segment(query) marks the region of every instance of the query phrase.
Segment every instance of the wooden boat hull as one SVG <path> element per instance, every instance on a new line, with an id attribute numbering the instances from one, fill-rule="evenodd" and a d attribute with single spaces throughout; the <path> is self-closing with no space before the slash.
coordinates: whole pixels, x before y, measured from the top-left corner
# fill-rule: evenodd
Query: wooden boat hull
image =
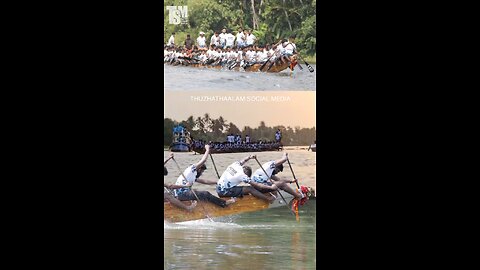
<path id="1" fill-rule="evenodd" d="M 242 197 L 236 198 L 236 202 L 224 208 L 205 201 L 199 201 L 197 206 L 191 212 L 179 208 L 173 205 L 168 202 L 164 202 L 164 220 L 170 222 L 183 222 L 187 221 L 205 219 L 205 210 L 211 218 L 226 216 L 244 213 L 259 211 L 271 208 L 286 207 L 281 197 L 275 192 L 277 199 L 271 204 L 265 201 L 252 196 L 253 195 L 246 195 Z M 293 196 L 287 193 L 282 191 L 282 194 L 287 202 L 288 204 L 293 198 Z M 184 205 L 190 205 L 191 201 L 184 201 Z M 314 193 L 310 198 L 310 200 L 315 199 Z M 226 197 L 221 199 L 227 200 L 231 197 Z"/>

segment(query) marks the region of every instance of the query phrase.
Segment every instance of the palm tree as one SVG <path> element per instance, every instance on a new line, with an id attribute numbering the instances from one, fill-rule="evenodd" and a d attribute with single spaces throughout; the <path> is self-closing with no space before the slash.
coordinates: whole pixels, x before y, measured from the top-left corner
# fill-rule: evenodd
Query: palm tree
<path id="1" fill-rule="evenodd" d="M 204 126 L 204 128 L 206 132 L 210 132 L 212 131 L 213 123 L 213 122 L 208 113 L 205 113 L 203 120 Z"/>

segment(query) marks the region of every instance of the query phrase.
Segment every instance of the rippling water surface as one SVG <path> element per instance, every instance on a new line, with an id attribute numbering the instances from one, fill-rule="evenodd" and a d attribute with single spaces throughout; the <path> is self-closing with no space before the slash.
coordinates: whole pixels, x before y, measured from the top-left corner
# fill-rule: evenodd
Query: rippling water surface
<path id="1" fill-rule="evenodd" d="M 305 90 L 315 91 L 316 83 L 316 65 L 312 65 L 315 71 L 313 73 L 309 72 L 306 66 L 302 63 L 303 71 L 296 67 L 292 74 L 289 68 L 279 73 L 247 72 L 239 71 L 222 70 L 209 68 L 197 68 L 164 64 L 164 76 L 169 79 L 164 81 L 164 89 L 169 90 L 215 90 L 270 91 L 275 90 L 298 91 L 307 91 Z"/>
<path id="2" fill-rule="evenodd" d="M 307 204 L 299 208 L 300 219 L 299 223 L 286 207 L 277 208 L 216 219 L 212 222 L 207 220 L 192 221 L 180 223 L 164 223 L 164 269 L 246 269 L 250 270 L 271 269 L 316 269 L 316 200 L 310 200 Z M 315 169 L 316 159 L 314 153 L 302 150 L 288 150 L 290 160 L 294 171 L 301 184 L 315 187 Z M 213 155 L 219 174 L 230 164 L 248 155 L 250 153 L 237 153 L 233 154 L 219 154 Z M 190 153 L 175 153 L 175 158 L 182 169 L 190 164 L 199 161 L 202 155 Z M 280 158 L 283 152 L 261 152 L 256 154 L 261 163 Z M 173 183 L 179 173 L 175 165 L 170 163 L 166 163 L 170 174 L 165 177 L 165 182 Z M 207 169 L 203 176 L 212 179 L 217 179 L 211 160 L 207 160 Z M 291 180 L 292 174 L 286 162 L 284 171 L 278 175 Z M 208 190 L 214 194 L 214 186 L 195 184 L 195 189 Z M 254 170 L 259 168 L 254 159 L 246 163 Z M 164 158 L 168 156 L 169 152 L 165 151 Z"/>

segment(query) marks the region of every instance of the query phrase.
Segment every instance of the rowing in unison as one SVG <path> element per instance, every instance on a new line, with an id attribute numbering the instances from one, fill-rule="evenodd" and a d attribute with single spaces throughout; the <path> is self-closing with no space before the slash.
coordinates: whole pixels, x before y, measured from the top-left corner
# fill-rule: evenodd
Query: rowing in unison
<path id="1" fill-rule="evenodd" d="M 285 200 L 280 190 L 286 192 L 285 196 L 289 195 L 291 207 L 291 211 L 298 213 L 298 204 L 302 205 L 310 198 L 314 197 L 313 189 L 305 187 L 295 190 L 288 185 L 298 182 L 297 178 L 291 181 L 276 176 L 283 171 L 283 165 L 288 159 L 287 152 L 279 159 L 266 162 L 253 173 L 251 167 L 246 165 L 248 161 L 254 159 L 261 165 L 255 155 L 251 155 L 229 165 L 220 176 L 214 162 L 213 164 L 219 180 L 201 178 L 202 173 L 207 169 L 205 164 L 210 154 L 210 145 L 205 145 L 206 150 L 201 159 L 196 164 L 192 164 L 182 171 L 171 153 L 168 160 L 172 158 L 180 173 L 174 185 L 163 184 L 168 188 L 172 189 L 174 193 L 165 193 L 164 206 L 164 219 L 173 222 L 177 222 L 228 215 L 260 210 L 283 205 L 288 206 L 286 201 L 280 203 L 278 194 Z M 192 189 L 193 184 L 198 183 L 209 185 L 215 185 L 218 197 L 207 191 Z M 201 205 L 200 209 L 196 205 L 195 199 Z M 164 176 L 166 170 L 164 166 Z"/>
<path id="2" fill-rule="evenodd" d="M 164 45 L 164 62 L 173 65 L 179 65 L 199 67 L 199 66 L 219 68 L 225 68 L 237 70 L 252 71 L 279 72 L 289 67 L 292 71 L 297 64 L 297 49 L 295 43 L 295 34 L 288 39 L 283 39 L 274 44 L 257 45 L 255 36 L 248 31 L 241 32 L 241 27 L 236 37 L 230 33 L 224 33 L 225 28 L 219 36 L 217 31 L 211 38 L 210 45 L 207 47 L 204 36 L 205 32 L 200 32 L 200 36 L 197 40 L 197 44 L 193 45 L 193 41 L 188 34 L 184 47 L 174 45 L 174 32 L 171 36 L 168 43 Z"/>

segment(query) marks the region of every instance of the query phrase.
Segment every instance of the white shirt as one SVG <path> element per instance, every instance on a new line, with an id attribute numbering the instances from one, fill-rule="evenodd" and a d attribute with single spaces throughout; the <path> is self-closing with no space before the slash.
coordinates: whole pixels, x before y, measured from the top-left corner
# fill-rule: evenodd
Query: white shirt
<path id="1" fill-rule="evenodd" d="M 238 58 L 240 61 L 243 60 L 243 51 L 238 51 Z"/>
<path id="2" fill-rule="evenodd" d="M 226 39 L 225 40 L 226 33 L 220 33 L 219 36 L 221 45 L 222 44 L 224 44 Z"/>
<path id="3" fill-rule="evenodd" d="M 205 47 L 206 45 L 206 38 L 204 37 L 199 36 L 197 39 L 197 43 L 199 47 Z"/>
<path id="4" fill-rule="evenodd" d="M 239 43 L 241 44 L 245 42 L 245 36 L 243 32 L 240 32 L 239 34 L 238 32 L 236 36 L 237 44 Z"/>
<path id="5" fill-rule="evenodd" d="M 174 37 L 172 34 L 167 43 L 168 46 L 174 45 Z"/>
<path id="6" fill-rule="evenodd" d="M 296 48 L 296 45 L 293 43 L 288 43 L 285 47 L 285 53 L 293 54 L 293 52 Z"/>
<path id="7" fill-rule="evenodd" d="M 246 52 L 246 58 L 249 60 L 253 60 L 255 58 L 256 54 L 254 51 L 250 51 L 250 50 Z"/>
<path id="8" fill-rule="evenodd" d="M 256 39 L 256 38 L 253 34 L 249 34 L 246 38 L 246 44 L 249 45 L 253 45 Z"/>
<path id="9" fill-rule="evenodd" d="M 226 46 L 232 46 L 234 45 L 235 37 L 233 34 L 229 33 L 225 35 L 226 42 Z"/>
<path id="10" fill-rule="evenodd" d="M 263 169 L 267 172 L 268 176 L 266 175 L 265 174 L 261 168 L 257 169 L 254 173 L 252 177 L 252 179 L 256 182 L 263 183 L 267 181 L 272 174 L 276 166 L 275 165 L 275 161 L 271 161 L 264 163 L 262 166 Z"/>
<path id="11" fill-rule="evenodd" d="M 268 55 L 264 52 L 257 52 L 257 61 L 263 61 L 267 59 L 268 57 Z"/>
<path id="12" fill-rule="evenodd" d="M 211 38 L 210 43 L 211 46 L 212 44 L 216 46 L 218 46 L 220 43 L 220 37 L 216 37 L 214 34 Z"/>
<path id="13" fill-rule="evenodd" d="M 246 183 L 250 183 L 251 179 L 243 172 L 243 168 L 239 161 L 233 163 L 229 166 L 227 168 L 220 178 L 217 184 L 220 188 L 221 189 L 228 189 L 236 186 L 242 183 L 242 182 Z"/>

